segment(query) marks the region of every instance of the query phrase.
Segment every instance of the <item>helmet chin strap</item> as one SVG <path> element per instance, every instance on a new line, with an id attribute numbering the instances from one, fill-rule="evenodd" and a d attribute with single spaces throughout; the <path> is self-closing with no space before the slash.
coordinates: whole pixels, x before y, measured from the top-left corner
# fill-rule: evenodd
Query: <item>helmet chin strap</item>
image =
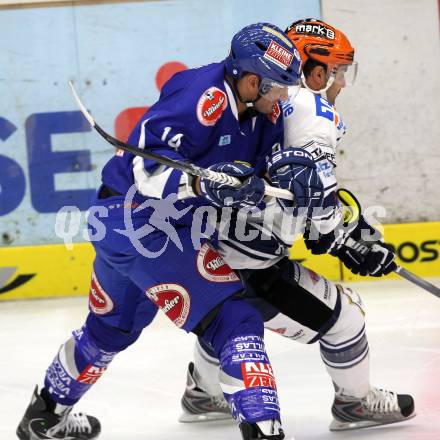
<path id="1" fill-rule="evenodd" d="M 306 88 L 311 92 L 315 94 L 320 94 L 327 91 L 330 88 L 334 81 L 334 76 L 330 75 L 330 76 L 327 81 L 325 87 L 319 90 L 315 90 L 310 88 L 307 84 L 306 79 L 303 72 L 301 74 L 302 85 Z"/>
<path id="2" fill-rule="evenodd" d="M 233 82 L 235 91 L 237 96 L 240 101 L 241 102 L 247 106 L 247 108 L 253 108 L 256 102 L 260 100 L 262 96 L 259 93 L 256 99 L 252 100 L 244 100 L 241 95 L 238 89 L 237 84 L 238 80 L 234 78 Z"/>
<path id="3" fill-rule="evenodd" d="M 258 97 L 256 99 L 252 100 L 250 100 L 244 103 L 246 104 L 248 108 L 253 108 L 254 106 L 257 102 L 258 101 L 262 98 L 262 95 L 258 94 Z"/>

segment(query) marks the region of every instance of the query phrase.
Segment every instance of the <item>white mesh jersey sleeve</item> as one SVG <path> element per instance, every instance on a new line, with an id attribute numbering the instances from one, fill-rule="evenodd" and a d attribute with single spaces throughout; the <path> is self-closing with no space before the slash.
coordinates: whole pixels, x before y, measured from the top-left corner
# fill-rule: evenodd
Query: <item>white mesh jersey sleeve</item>
<path id="1" fill-rule="evenodd" d="M 317 165 L 319 173 L 327 195 L 336 188 L 337 184 L 334 168 L 336 167 L 335 152 L 338 142 L 346 131 L 346 128 L 342 118 L 333 106 L 325 99 L 321 95 L 312 93 L 307 88 L 302 88 L 296 96 L 283 104 L 283 109 L 285 121 L 285 134 L 284 147 L 297 147 L 304 148 L 312 154 Z"/>

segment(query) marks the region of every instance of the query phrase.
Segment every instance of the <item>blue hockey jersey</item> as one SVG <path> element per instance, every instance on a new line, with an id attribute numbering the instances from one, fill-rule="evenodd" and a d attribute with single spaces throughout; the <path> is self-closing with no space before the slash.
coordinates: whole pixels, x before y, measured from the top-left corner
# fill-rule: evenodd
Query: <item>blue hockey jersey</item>
<path id="1" fill-rule="evenodd" d="M 159 101 L 148 110 L 137 124 L 129 138 L 128 143 L 174 159 L 189 161 L 199 166 L 206 167 L 221 162 L 238 160 L 248 162 L 255 168 L 257 173 L 264 171 L 266 155 L 270 153 L 274 144 L 283 144 L 283 121 L 278 107 L 271 115 L 257 114 L 239 122 L 235 92 L 225 78 L 224 61 L 177 73 L 163 87 Z M 136 184 L 138 193 L 147 198 L 164 198 L 173 193 L 177 193 L 179 199 L 194 197 L 188 177 L 185 173 L 158 164 L 126 152 L 119 151 L 103 168 L 102 179 L 104 184 L 120 194 L 125 194 L 132 185 Z"/>

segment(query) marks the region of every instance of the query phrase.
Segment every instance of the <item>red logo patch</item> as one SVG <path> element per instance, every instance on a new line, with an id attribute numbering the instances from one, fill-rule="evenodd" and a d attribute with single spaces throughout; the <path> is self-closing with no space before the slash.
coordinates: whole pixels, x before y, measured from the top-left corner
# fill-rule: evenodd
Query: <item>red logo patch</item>
<path id="1" fill-rule="evenodd" d="M 235 273 L 213 247 L 207 243 L 205 243 L 200 250 L 197 257 L 197 267 L 201 276 L 209 281 L 216 282 L 230 282 L 239 281 L 239 277 Z"/>
<path id="2" fill-rule="evenodd" d="M 106 368 L 104 367 L 98 367 L 90 365 L 88 366 L 87 366 L 76 380 L 82 383 L 91 385 L 96 383 L 97 381 L 102 375 L 106 370 Z"/>
<path id="3" fill-rule="evenodd" d="M 289 67 L 293 59 L 294 55 L 289 51 L 272 40 L 270 44 L 263 57 L 267 59 L 285 70 Z"/>
<path id="4" fill-rule="evenodd" d="M 276 122 L 281 113 L 281 109 L 279 104 L 278 102 L 273 106 L 272 111 L 268 116 L 269 120 L 274 124 L 276 124 Z"/>
<path id="5" fill-rule="evenodd" d="M 147 289 L 146 294 L 148 298 L 156 304 L 178 328 L 182 327 L 185 323 L 189 315 L 191 302 L 190 296 L 187 290 L 182 286 L 178 284 L 160 284 Z"/>
<path id="6" fill-rule="evenodd" d="M 89 307 L 93 313 L 100 315 L 106 314 L 113 310 L 114 306 L 113 302 L 109 295 L 105 291 L 100 284 L 97 279 L 95 273 L 92 273 L 92 277 L 90 290 L 89 295 Z"/>
<path id="7" fill-rule="evenodd" d="M 261 386 L 276 389 L 276 384 L 271 364 L 266 363 L 256 362 L 243 362 L 241 366 L 242 366 L 242 372 L 244 383 L 246 388 L 259 387 Z"/>
<path id="8" fill-rule="evenodd" d="M 199 121 L 202 125 L 209 126 L 214 126 L 221 116 L 223 112 L 226 108 L 228 104 L 227 96 L 223 91 L 216 87 L 211 87 L 205 91 L 199 99 L 197 106 L 197 117 Z"/>

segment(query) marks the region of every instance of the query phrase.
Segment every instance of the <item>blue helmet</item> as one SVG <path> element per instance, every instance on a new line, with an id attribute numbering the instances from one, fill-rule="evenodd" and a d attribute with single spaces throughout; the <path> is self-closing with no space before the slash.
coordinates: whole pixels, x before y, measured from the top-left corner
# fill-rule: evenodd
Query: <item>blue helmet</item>
<path id="1" fill-rule="evenodd" d="M 266 78 L 286 86 L 296 85 L 300 82 L 301 74 L 301 58 L 299 53 L 295 46 L 283 32 L 277 27 L 268 23 L 256 23 L 248 26 L 239 31 L 232 39 L 230 52 L 228 56 L 225 60 L 226 71 L 235 79 L 240 79 L 245 72 L 256 74 L 262 79 Z"/>

